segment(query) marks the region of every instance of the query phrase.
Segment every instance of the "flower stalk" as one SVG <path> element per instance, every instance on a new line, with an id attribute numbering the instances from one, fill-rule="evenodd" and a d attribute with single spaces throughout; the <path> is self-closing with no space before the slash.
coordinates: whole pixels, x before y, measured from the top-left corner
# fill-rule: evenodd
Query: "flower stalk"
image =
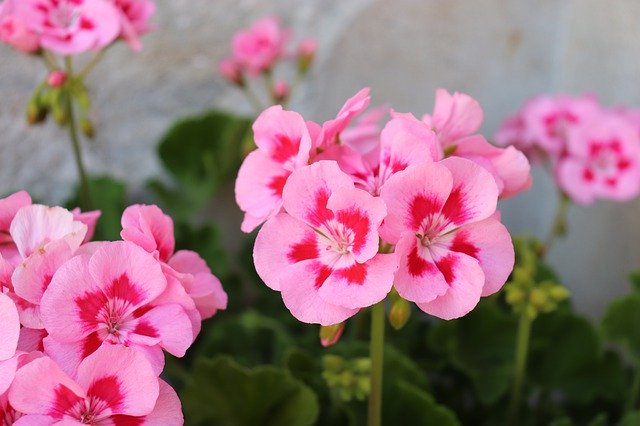
<path id="1" fill-rule="evenodd" d="M 384 345 L 385 311 L 384 300 L 372 306 L 371 317 L 370 354 L 371 360 L 371 372 L 370 379 L 371 385 L 368 409 L 368 426 L 381 426 L 382 402 L 382 391 L 383 369 Z"/>

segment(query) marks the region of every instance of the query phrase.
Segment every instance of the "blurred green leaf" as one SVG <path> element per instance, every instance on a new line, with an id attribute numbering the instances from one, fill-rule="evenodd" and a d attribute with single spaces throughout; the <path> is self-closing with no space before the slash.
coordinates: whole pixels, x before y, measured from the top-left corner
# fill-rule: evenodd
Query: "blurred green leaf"
<path id="1" fill-rule="evenodd" d="M 190 379 L 181 397 L 185 410 L 187 424 L 201 425 L 248 426 L 306 426 L 315 424 L 319 409 L 316 395 L 311 389 L 290 375 L 286 370 L 270 366 L 257 367 L 251 370 L 243 367 L 228 357 L 221 356 L 212 359 L 203 357 L 196 360 Z"/>
<path id="2" fill-rule="evenodd" d="M 395 384 L 392 392 L 386 392 L 383 408 L 383 425 L 402 425 L 429 426 L 433 425 L 448 426 L 459 425 L 460 423 L 453 412 L 444 406 L 437 403 L 431 395 L 424 390 L 403 380 L 399 380 Z"/>
<path id="3" fill-rule="evenodd" d="M 627 413 L 622 419 L 619 425 L 620 426 L 636 426 L 640 425 L 640 411 L 634 411 Z"/>
<path id="4" fill-rule="evenodd" d="M 615 300 L 608 306 L 603 319 L 602 326 L 605 337 L 612 342 L 623 345 L 636 360 L 640 360 L 640 321 L 640 293 L 634 293 L 627 296 Z"/>

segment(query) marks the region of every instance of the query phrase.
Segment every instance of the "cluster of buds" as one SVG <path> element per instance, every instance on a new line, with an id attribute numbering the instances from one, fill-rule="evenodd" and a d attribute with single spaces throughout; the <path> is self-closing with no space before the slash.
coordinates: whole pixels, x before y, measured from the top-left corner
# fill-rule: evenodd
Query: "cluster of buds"
<path id="1" fill-rule="evenodd" d="M 370 384 L 371 358 L 356 358 L 348 360 L 336 355 L 325 355 L 322 360 L 323 368 L 322 376 L 334 395 L 341 401 L 348 402 L 354 399 L 361 401 L 365 400 L 369 397 L 371 382 Z"/>

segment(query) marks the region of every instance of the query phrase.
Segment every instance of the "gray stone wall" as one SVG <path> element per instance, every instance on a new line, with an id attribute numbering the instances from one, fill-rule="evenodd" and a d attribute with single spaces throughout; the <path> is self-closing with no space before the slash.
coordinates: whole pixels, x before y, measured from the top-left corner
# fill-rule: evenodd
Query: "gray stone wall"
<path id="1" fill-rule="evenodd" d="M 321 44 L 317 65 L 293 101 L 292 107 L 311 119 L 322 120 L 331 117 L 346 98 L 364 86 L 372 87 L 374 103 L 388 102 L 398 110 L 420 114 L 431 109 L 436 86 L 467 92 L 480 101 L 486 111 L 485 133 L 490 136 L 504 116 L 517 108 L 525 98 L 543 92 L 596 93 L 604 103 L 640 106 L 640 25 L 640 2 L 634 0 L 164 0 L 157 0 L 159 12 L 154 20 L 159 29 L 144 37 L 145 51 L 133 55 L 124 44 L 113 48 L 90 78 L 98 136 L 95 142 L 84 146 L 91 173 L 108 172 L 129 181 L 138 193 L 147 178 L 162 173 L 153 151 L 158 138 L 176 118 L 214 106 L 242 112 L 251 111 L 240 94 L 217 75 L 216 63 L 228 53 L 231 34 L 266 14 L 279 14 L 298 37 L 315 36 Z M 65 197 L 76 177 L 66 136 L 52 124 L 28 129 L 23 118 L 23 109 L 33 87 L 46 74 L 41 64 L 0 45 L 0 193 L 23 187 L 45 202 L 56 203 Z M 627 291 L 625 276 L 629 270 L 640 267 L 640 202 L 622 205 L 605 203 L 571 209 L 571 235 L 553 249 L 550 256 L 573 293 L 578 310 L 599 316 L 604 301 Z M 549 178 L 537 171 L 533 191 L 503 205 L 504 219 L 514 233 L 529 232 L 543 235 L 552 217 L 556 198 Z"/>

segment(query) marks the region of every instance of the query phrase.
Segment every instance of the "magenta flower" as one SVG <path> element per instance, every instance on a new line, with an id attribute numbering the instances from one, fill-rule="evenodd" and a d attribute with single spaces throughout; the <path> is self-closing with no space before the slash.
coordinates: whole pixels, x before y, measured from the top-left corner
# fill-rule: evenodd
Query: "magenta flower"
<path id="1" fill-rule="evenodd" d="M 17 17 L 23 21 L 28 23 L 30 28 L 40 37 L 40 43 L 42 47 L 62 55 L 71 55 L 99 49 L 111 43 L 120 34 L 120 18 L 114 5 L 106 0 L 22 0 L 15 4 Z"/>
<path id="2" fill-rule="evenodd" d="M 256 76 L 261 73 L 270 70 L 278 59 L 284 55 L 284 49 L 286 44 L 290 37 L 290 32 L 282 28 L 277 18 L 269 17 L 258 21 L 251 27 L 234 35 L 232 41 L 233 57 L 238 64 L 252 76 Z"/>
<path id="3" fill-rule="evenodd" d="M 386 202 L 389 212 L 380 230 L 383 240 L 395 245 L 395 252 L 399 258 L 399 268 L 394 281 L 396 290 L 403 298 L 417 303 L 418 307 L 429 314 L 445 319 L 452 319 L 465 315 L 475 307 L 481 297 L 496 293 L 505 282 L 514 265 L 514 251 L 509 233 L 501 223 L 492 217 L 496 212 L 498 189 L 493 178 L 486 170 L 469 160 L 458 158 L 449 158 L 437 163 L 429 162 L 413 165 L 391 177 L 381 190 L 381 198 Z"/>
<path id="4" fill-rule="evenodd" d="M 235 187 L 236 201 L 245 215 L 241 228 L 245 232 L 250 232 L 271 217 L 275 216 L 282 209 L 282 190 L 290 174 L 295 170 L 307 165 L 311 146 L 311 138 L 304 119 L 298 113 L 283 110 L 281 106 L 272 106 L 263 112 L 257 119 L 253 125 L 254 137 L 258 149 L 249 154 L 244 161 L 239 171 Z"/>
<path id="5" fill-rule="evenodd" d="M 163 362 L 161 348 L 176 356 L 182 356 L 193 341 L 192 323 L 185 309 L 177 303 L 153 303 L 167 289 L 167 280 L 158 261 L 138 246 L 129 242 L 105 242 L 91 255 L 79 255 L 68 261 L 56 272 L 42 298 L 40 308 L 43 322 L 49 335 L 44 341 L 46 351 L 68 372 L 73 371 L 78 362 L 105 344 L 119 344 L 138 349 L 146 355 L 158 372 L 162 370 Z"/>
<path id="6" fill-rule="evenodd" d="M 133 424 L 140 425 L 151 424 L 180 425 L 183 421 L 179 402 L 175 394 L 166 389 L 167 385 L 162 385 L 145 358 L 136 351 L 122 346 L 107 346 L 101 348 L 81 362 L 73 378 L 63 372 L 51 358 L 43 357 L 33 360 L 18 370 L 9 392 L 9 401 L 14 410 L 24 414 L 17 423 L 27 425 L 64 424 Z M 160 388 L 165 387 L 161 395 Z"/>
<path id="7" fill-rule="evenodd" d="M 603 113 L 597 120 L 589 121 L 573 127 L 567 133 L 567 145 L 566 154 L 560 158 L 555 171 L 560 188 L 575 201 L 582 204 L 589 204 L 597 198 L 625 201 L 636 197 L 640 192 L 640 134 L 632 123 L 616 115 Z"/>
<path id="8" fill-rule="evenodd" d="M 269 287 L 281 292 L 285 305 L 297 319 L 303 322 L 327 325 L 339 323 L 352 316 L 361 308 L 370 306 L 382 300 L 391 289 L 397 265 L 396 257 L 392 254 L 378 254 L 378 228 L 386 213 L 384 202 L 355 187 L 350 178 L 340 170 L 335 162 L 322 161 L 293 172 L 285 186 L 283 196 L 285 211 L 268 220 L 258 234 L 254 249 L 254 258 L 257 272 Z"/>
<path id="9" fill-rule="evenodd" d="M 143 35 L 153 29 L 148 21 L 156 10 L 156 6 L 154 2 L 150 0 L 111 0 L 119 12 L 121 29 L 121 36 L 129 45 L 135 51 L 141 51 L 142 45 L 139 39 Z"/>

